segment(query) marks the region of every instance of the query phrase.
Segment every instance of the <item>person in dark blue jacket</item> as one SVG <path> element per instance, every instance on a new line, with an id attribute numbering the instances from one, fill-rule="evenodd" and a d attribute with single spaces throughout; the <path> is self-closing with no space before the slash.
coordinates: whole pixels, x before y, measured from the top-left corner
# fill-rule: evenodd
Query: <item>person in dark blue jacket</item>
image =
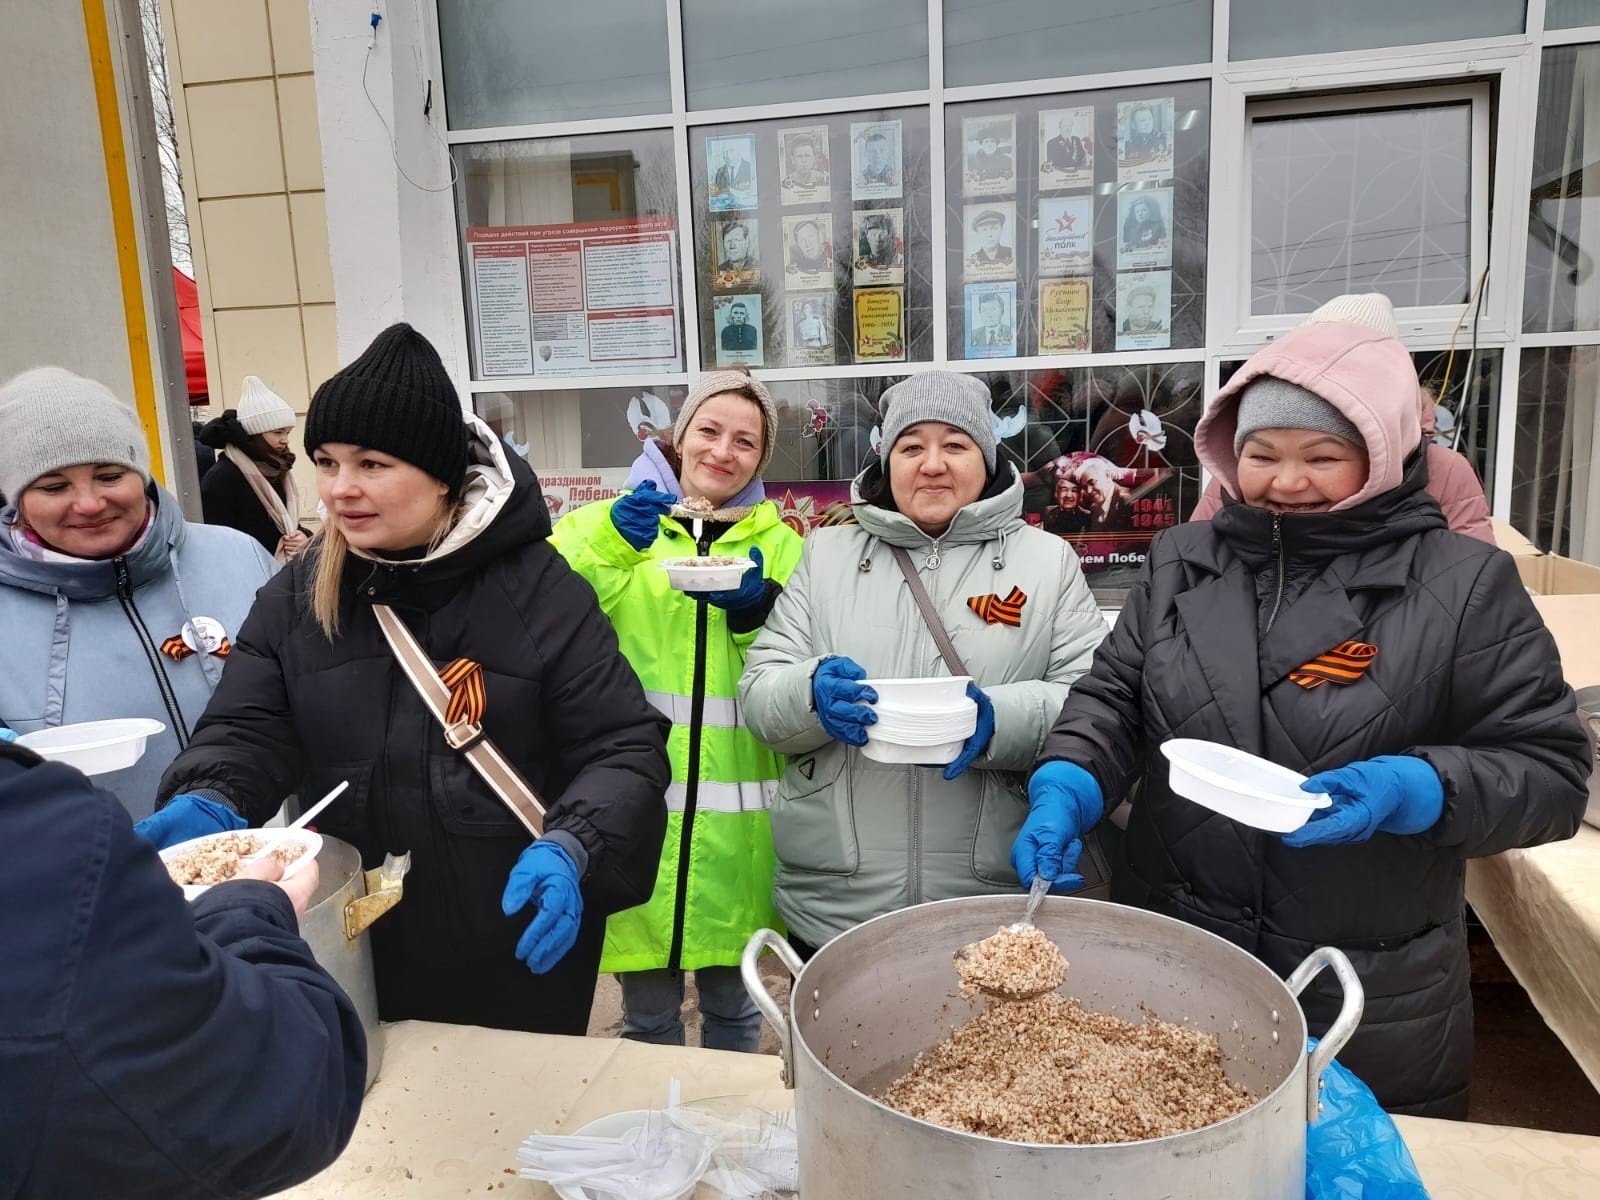
<path id="1" fill-rule="evenodd" d="M 333 1161 L 347 1144 L 359 1115 L 367 1058 L 364 1034 L 353 1005 L 297 934 L 297 917 L 314 889 L 315 867 L 280 886 L 264 878 L 282 869 L 259 863 L 258 877 L 219 884 L 190 905 L 169 878 L 152 845 L 135 835 L 123 806 L 75 770 L 0 740 L 0 842 L 5 848 L 0 897 L 0 1200 L 66 1200 L 265 1196 L 308 1178 Z"/>

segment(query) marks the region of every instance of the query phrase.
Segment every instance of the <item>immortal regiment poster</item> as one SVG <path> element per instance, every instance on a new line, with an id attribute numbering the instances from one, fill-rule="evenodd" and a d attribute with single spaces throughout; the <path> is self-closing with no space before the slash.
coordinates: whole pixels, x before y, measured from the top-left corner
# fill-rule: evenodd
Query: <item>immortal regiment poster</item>
<path id="1" fill-rule="evenodd" d="M 716 362 L 718 366 L 742 365 L 755 367 L 764 365 L 762 298 L 758 293 L 713 297 L 713 312 L 716 341 Z"/>
<path id="2" fill-rule="evenodd" d="M 903 360 L 905 356 L 904 300 L 903 288 L 887 287 L 854 290 L 854 305 L 855 357 L 858 362 Z"/>
<path id="3" fill-rule="evenodd" d="M 713 286 L 717 289 L 724 290 L 752 285 L 760 281 L 759 221 L 752 217 L 740 217 L 712 222 Z"/>
<path id="4" fill-rule="evenodd" d="M 1015 234 L 1015 204 L 1011 201 L 995 201 L 964 206 L 964 239 L 963 279 L 967 282 L 1013 279 L 1017 276 L 1014 256 Z"/>
<path id="5" fill-rule="evenodd" d="M 965 285 L 965 358 L 1016 357 L 1016 285 L 1014 281 Z"/>
<path id="6" fill-rule="evenodd" d="M 788 205 L 826 202 L 831 199 L 829 144 L 829 129 L 825 124 L 780 130 L 778 134 L 781 204 Z"/>
<path id="7" fill-rule="evenodd" d="M 1144 563 L 1152 540 L 1159 531 L 1179 523 L 1178 473 L 1170 467 L 1121 466 L 1113 459 L 1096 452 L 1081 451 L 1065 455 L 1024 476 L 1025 488 L 1024 520 L 1071 542 L 1088 576 L 1118 568 L 1130 574 Z"/>
<path id="8" fill-rule="evenodd" d="M 466 234 L 471 270 L 471 297 L 480 371 L 484 378 L 527 376 L 558 378 L 618 373 L 642 367 L 666 371 L 682 369 L 674 220 L 668 216 L 537 226 L 468 228 Z"/>
<path id="9" fill-rule="evenodd" d="M 1092 327 L 1092 280 L 1087 278 L 1040 280 L 1038 309 L 1039 329 L 1038 354 L 1066 354 L 1087 352 L 1091 349 Z"/>
<path id="10" fill-rule="evenodd" d="M 756 208 L 758 204 L 758 189 L 754 136 L 747 134 L 710 136 L 706 137 L 706 166 L 709 209 L 713 212 Z"/>
<path id="11" fill-rule="evenodd" d="M 1038 239 L 1039 275 L 1044 276 L 1072 276 L 1092 274 L 1094 246 L 1092 228 L 1093 197 L 1089 195 L 1054 198 L 1039 198 Z"/>
<path id="12" fill-rule="evenodd" d="M 851 123 L 851 188 L 853 200 L 900 199 L 903 193 L 902 164 L 902 123 L 897 120 L 884 122 Z"/>
<path id="13" fill-rule="evenodd" d="M 834 323 L 833 312 L 833 292 L 827 292 L 788 298 L 789 317 L 786 356 L 788 366 L 831 365 L 834 361 L 833 338 Z"/>
<path id="14" fill-rule="evenodd" d="M 857 287 L 900 284 L 904 282 L 903 208 L 855 210 L 852 215 L 854 254 L 853 263 L 854 283 Z"/>
<path id="15" fill-rule="evenodd" d="M 1171 271 L 1118 273 L 1116 305 L 1117 322 L 1116 350 L 1166 349 L 1170 344 L 1171 297 Z"/>
<path id="16" fill-rule="evenodd" d="M 1041 111 L 1039 115 L 1039 190 L 1079 189 L 1092 187 L 1094 182 L 1094 107 L 1076 107 L 1065 109 Z"/>
<path id="17" fill-rule="evenodd" d="M 782 217 L 786 288 L 794 290 L 832 288 L 834 275 L 834 243 L 831 212 L 819 212 Z"/>
<path id="18" fill-rule="evenodd" d="M 1168 180 L 1173 177 L 1174 97 L 1168 97 L 1119 103 L 1117 107 L 1118 153 L 1118 180 L 1120 184 Z"/>
<path id="19" fill-rule="evenodd" d="M 1117 265 L 1119 270 L 1153 267 L 1170 267 L 1172 262 L 1172 217 L 1173 191 L 1170 187 L 1122 190 L 1118 194 L 1118 238 Z"/>
<path id="20" fill-rule="evenodd" d="M 964 118 L 962 124 L 964 156 L 962 195 L 969 198 L 1013 194 L 1017 186 L 1016 153 L 1016 118 L 1014 114 Z"/>

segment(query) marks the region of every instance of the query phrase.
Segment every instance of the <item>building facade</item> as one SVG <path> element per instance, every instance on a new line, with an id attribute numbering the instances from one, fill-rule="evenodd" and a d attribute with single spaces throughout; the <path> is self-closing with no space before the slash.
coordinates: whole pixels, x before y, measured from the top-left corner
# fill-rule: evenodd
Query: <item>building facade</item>
<path id="1" fill-rule="evenodd" d="M 815 0 L 803 5 L 697 0 L 596 0 L 570 7 L 501 0 L 443 0 L 365 10 L 313 3 L 311 48 L 339 358 L 348 361 L 383 324 L 405 318 L 438 341 L 470 404 L 542 473 L 555 510 L 614 492 L 644 437 L 666 426 L 696 371 L 740 363 L 768 381 L 782 417 L 768 488 L 800 528 L 839 518 L 851 477 L 874 449 L 882 390 L 922 366 L 972 372 L 987 383 L 1004 452 L 1027 474 L 1029 520 L 1074 539 L 1094 582 L 1109 594 L 1127 583 L 1155 532 L 1187 515 L 1202 482 L 1190 438 L 1205 401 L 1240 361 L 1336 293 L 1379 290 L 1391 297 L 1423 381 L 1437 393 L 1440 435 L 1473 459 L 1496 510 L 1542 546 L 1600 563 L 1600 484 L 1591 475 L 1600 357 L 1600 3 L 1595 0 L 1352 0 L 1336 6 L 1264 0 L 1016 0 Z M 287 175 L 289 229 L 299 229 Z"/>

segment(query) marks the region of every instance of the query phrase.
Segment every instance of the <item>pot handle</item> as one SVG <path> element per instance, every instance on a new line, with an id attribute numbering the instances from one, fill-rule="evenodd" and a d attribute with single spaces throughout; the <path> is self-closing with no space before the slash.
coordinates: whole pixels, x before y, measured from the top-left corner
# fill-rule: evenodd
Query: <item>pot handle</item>
<path id="1" fill-rule="evenodd" d="M 1339 1014 L 1310 1055 L 1307 1095 L 1307 1122 L 1315 1123 L 1322 1109 L 1320 1094 L 1323 1088 L 1322 1074 L 1356 1030 L 1364 1011 L 1364 992 L 1356 971 L 1344 953 L 1334 947 L 1320 947 L 1312 952 L 1295 970 L 1285 982 L 1297 998 L 1324 967 L 1331 967 L 1342 988 L 1343 1000 Z"/>
<path id="2" fill-rule="evenodd" d="M 370 869 L 365 872 L 366 895 L 350 900 L 345 906 L 343 923 L 345 936 L 348 941 L 355 941 L 380 917 L 400 901 L 403 894 L 403 880 L 411 865 L 411 854 L 407 852 L 398 856 L 388 853 L 381 867 Z"/>
<path id="3" fill-rule="evenodd" d="M 805 963 L 784 938 L 771 929 L 764 928 L 755 932 L 748 941 L 741 957 L 741 976 L 747 993 L 764 1018 L 777 1034 L 780 1040 L 783 1084 L 791 1090 L 795 1087 L 792 1044 L 790 1023 L 762 980 L 758 967 L 759 960 L 764 949 L 771 948 L 796 980 Z"/>

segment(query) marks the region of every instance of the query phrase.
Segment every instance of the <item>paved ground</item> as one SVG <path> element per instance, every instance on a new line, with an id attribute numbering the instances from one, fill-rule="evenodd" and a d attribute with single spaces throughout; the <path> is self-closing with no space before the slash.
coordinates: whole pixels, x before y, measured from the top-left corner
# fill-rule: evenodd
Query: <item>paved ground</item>
<path id="1" fill-rule="evenodd" d="M 1600 1136 L 1600 1096 L 1537 1013 L 1527 995 L 1508 972 L 1481 930 L 1473 939 L 1473 985 L 1476 1014 L 1476 1058 L 1471 1107 L 1472 1121 Z M 590 1036 L 619 1037 L 621 1020 L 620 992 L 614 978 L 604 975 L 599 982 L 589 1030 Z M 763 974 L 775 996 L 784 994 L 787 971 L 769 955 L 763 962 Z M 691 981 L 686 988 L 685 1019 L 690 1044 L 698 1044 L 698 1020 Z M 764 1029 L 762 1051 L 777 1054 L 777 1038 L 770 1029 Z"/>

